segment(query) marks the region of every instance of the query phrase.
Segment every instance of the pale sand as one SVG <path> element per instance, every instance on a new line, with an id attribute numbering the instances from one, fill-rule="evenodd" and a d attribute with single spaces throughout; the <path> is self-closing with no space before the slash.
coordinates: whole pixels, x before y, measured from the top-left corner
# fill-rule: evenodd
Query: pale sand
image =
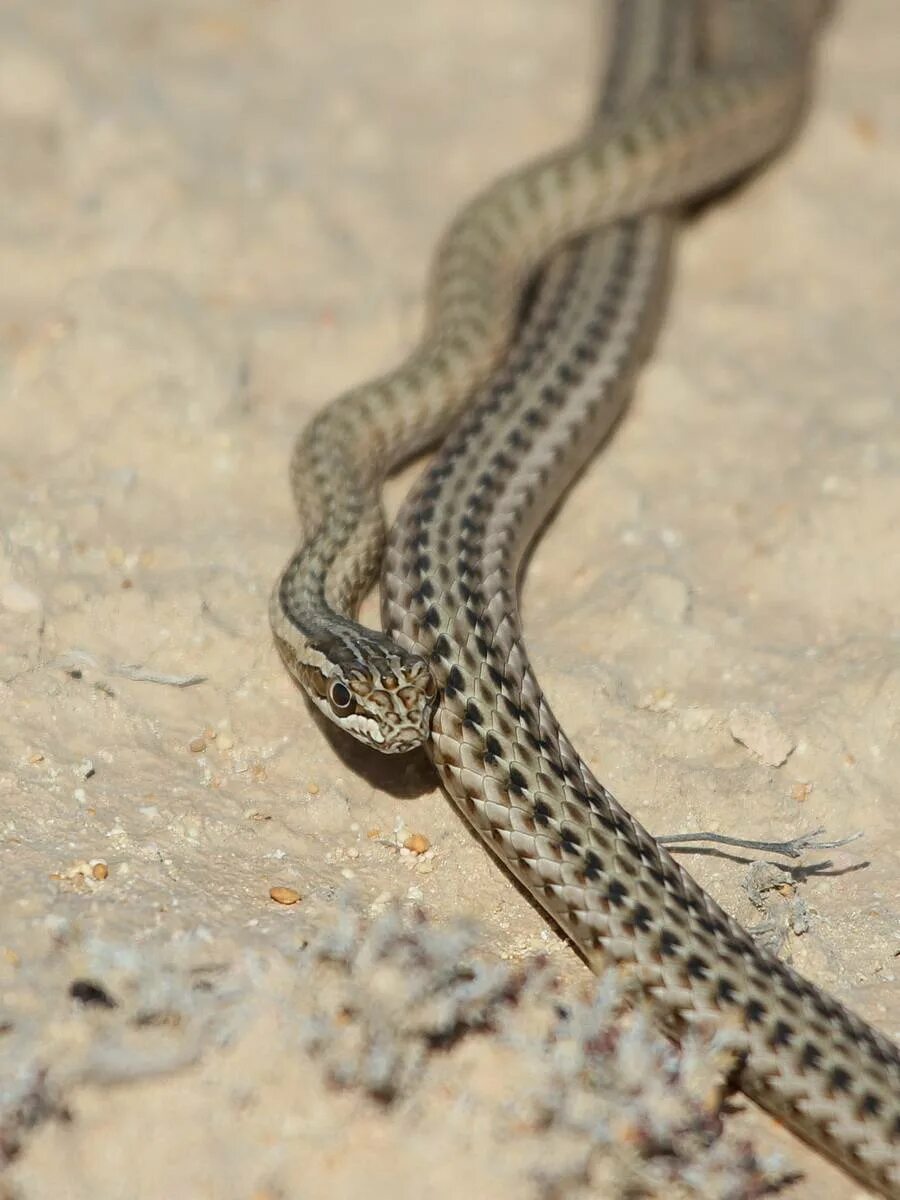
<path id="1" fill-rule="evenodd" d="M 520 1196 L 541 1139 L 510 1135 L 509 1106 L 537 1067 L 526 1014 L 515 1015 L 518 1043 L 480 1038 L 425 1062 L 395 1108 L 384 1112 L 356 1091 L 329 1091 L 290 1018 L 305 1002 L 294 965 L 304 941 L 331 920 L 348 888 L 362 914 L 418 903 L 437 924 L 463 913 L 480 922 L 482 953 L 517 962 L 545 953 L 569 997 L 589 986 L 586 969 L 466 832 L 420 760 L 382 762 L 328 741 L 272 651 L 264 609 L 296 529 L 285 473 L 293 433 L 332 394 L 396 362 L 417 331 L 426 259 L 447 218 L 487 178 L 572 134 L 590 100 L 592 3 L 495 0 L 477 10 L 447 2 L 295 4 L 273 0 L 9 0 L 0 16 L 0 330 L 3 339 L 0 506 L 0 804 L 4 852 L 0 920 L 0 1146 L 17 1150 L 0 1182 L 14 1198 L 337 1197 L 361 1195 Z M 530 649 L 563 724 L 605 782 L 655 832 L 709 827 L 756 837 L 790 836 L 819 825 L 864 839 L 825 856 L 834 866 L 801 884 L 811 928 L 787 941 L 797 967 L 896 1038 L 900 1035 L 897 952 L 900 761 L 900 424 L 897 404 L 900 153 L 895 0 L 845 4 L 826 39 L 812 119 L 789 155 L 684 232 L 669 319 L 627 419 L 549 529 L 529 569 L 523 603 Z M 731 1132 L 783 1150 L 807 1174 L 791 1197 L 848 1197 L 851 1184 L 748 1108 Z M 686 862 L 717 899 L 748 924 L 760 920 L 742 889 L 745 863 L 692 855 Z M 77 977 L 103 985 L 119 1008 L 75 1005 L 67 990 Z M 123 678 L 119 664 L 207 680 L 184 688 Z M 271 885 L 295 887 L 303 901 L 284 908 L 268 899 Z M 433 846 L 423 859 L 396 848 L 413 831 Z M 604 1195 L 602 1162 L 589 1188 L 572 1183 L 566 1195 Z M 107 879 L 84 881 L 97 859 L 109 865 Z M 412 472 L 389 491 L 396 506 Z"/>

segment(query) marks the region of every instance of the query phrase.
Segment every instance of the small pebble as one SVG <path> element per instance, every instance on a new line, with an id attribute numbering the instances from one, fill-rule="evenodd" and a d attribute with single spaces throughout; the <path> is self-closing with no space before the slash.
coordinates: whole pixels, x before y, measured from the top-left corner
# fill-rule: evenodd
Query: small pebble
<path id="1" fill-rule="evenodd" d="M 89 758 L 85 758 L 73 767 L 73 773 L 79 778 L 86 780 L 91 778 L 95 773 L 95 769 L 93 761 Z"/>
<path id="2" fill-rule="evenodd" d="M 201 735 L 190 740 L 188 748 L 191 752 L 198 754 L 203 752 L 207 749 L 207 745 L 206 741 Z"/>
<path id="3" fill-rule="evenodd" d="M 310 795 L 318 795 L 320 791 L 319 785 L 314 782 L 308 784 L 307 790 Z"/>
<path id="4" fill-rule="evenodd" d="M 412 833 L 406 839 L 403 844 L 404 848 L 417 855 L 424 854 L 431 846 L 430 840 L 424 835 L 420 833 Z"/>
<path id="5" fill-rule="evenodd" d="M 99 861 L 94 863 L 91 869 L 91 874 L 94 879 L 98 881 L 102 881 L 107 879 L 109 874 L 109 869 L 107 864 L 103 861 Z"/>
<path id="6" fill-rule="evenodd" d="M 271 888 L 269 892 L 270 898 L 277 903 L 283 905 L 293 905 L 302 899 L 301 894 L 294 889 L 286 886 L 277 885 Z"/>
<path id="7" fill-rule="evenodd" d="M 772 713 L 743 707 L 733 710 L 729 716 L 729 729 L 732 737 L 756 755 L 762 762 L 774 767 L 781 766 L 796 748 L 796 742 L 778 724 Z"/>

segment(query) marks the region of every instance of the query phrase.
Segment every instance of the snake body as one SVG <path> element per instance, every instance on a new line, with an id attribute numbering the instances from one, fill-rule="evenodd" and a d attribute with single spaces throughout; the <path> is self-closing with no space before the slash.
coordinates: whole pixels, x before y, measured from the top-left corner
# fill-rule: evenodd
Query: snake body
<path id="1" fill-rule="evenodd" d="M 497 362 L 512 338 L 524 284 L 550 250 L 581 232 L 617 219 L 677 204 L 723 185 L 774 152 L 794 130 L 806 93 L 811 38 L 783 0 L 728 0 L 765 14 L 756 24 L 753 55 L 739 48 L 732 61 L 653 93 L 620 117 L 598 123 L 578 142 L 501 179 L 469 204 L 446 232 L 433 264 L 424 336 L 399 368 L 336 399 L 313 420 L 296 445 L 291 471 L 293 492 L 304 522 L 304 539 L 277 582 L 270 602 L 270 623 L 284 662 L 318 708 L 356 736 L 384 752 L 403 751 L 427 738 L 433 694 L 427 663 L 353 620 L 360 596 L 377 571 L 385 539 L 379 492 L 386 472 L 445 433 L 471 393 Z"/>
<path id="2" fill-rule="evenodd" d="M 712 26 L 702 71 L 689 71 L 682 38 L 688 5 L 673 19 L 671 0 L 627 0 L 619 6 L 613 77 L 601 118 L 581 143 L 490 188 L 454 223 L 437 258 L 426 338 L 399 371 L 336 401 L 305 431 L 294 457 L 293 477 L 306 537 L 274 589 L 271 612 L 276 641 L 288 665 L 318 705 L 359 737 L 384 749 L 401 749 L 423 737 L 449 796 L 492 851 L 573 941 L 594 970 L 615 969 L 643 995 L 663 1028 L 677 1037 L 692 1026 L 728 1031 L 735 1058 L 734 1081 L 743 1091 L 862 1182 L 891 1197 L 900 1197 L 900 1052 L 887 1038 L 756 945 L 596 780 L 557 724 L 526 658 L 517 612 L 516 576 L 523 551 L 543 518 L 615 419 L 655 329 L 673 223 L 662 211 L 738 173 L 782 144 L 802 108 L 815 1 L 730 0 L 723 44 Z M 388 544 L 383 584 L 383 615 L 393 641 L 362 629 L 351 617 L 381 555 L 383 534 L 377 493 L 386 468 L 442 433 L 500 355 L 515 326 L 519 293 L 528 273 L 556 244 L 591 225 L 643 212 L 554 255 L 511 356 L 452 433 L 404 509 Z M 660 40 L 670 48 L 662 71 L 649 68 Z M 722 44 L 733 50 L 734 71 L 721 65 Z M 615 117 L 618 102 L 632 115 Z"/>

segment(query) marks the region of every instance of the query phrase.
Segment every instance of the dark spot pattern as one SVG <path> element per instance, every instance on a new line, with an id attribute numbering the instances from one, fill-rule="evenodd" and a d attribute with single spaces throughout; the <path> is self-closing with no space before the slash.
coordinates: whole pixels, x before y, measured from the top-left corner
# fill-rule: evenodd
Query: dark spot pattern
<path id="1" fill-rule="evenodd" d="M 767 1012 L 765 1005 L 760 1001 L 755 998 L 751 998 L 746 1002 L 744 1010 L 747 1021 L 749 1025 L 754 1025 L 762 1022 Z"/>
<path id="2" fill-rule="evenodd" d="M 850 1090 L 851 1081 L 851 1077 L 848 1071 L 844 1068 L 840 1066 L 834 1066 L 829 1073 L 829 1084 L 832 1089 L 837 1092 L 845 1093 Z"/>
<path id="3" fill-rule="evenodd" d="M 709 972 L 709 964 L 700 955 L 692 954 L 685 960 L 685 968 L 689 977 L 699 980 L 704 980 L 707 976 Z"/>
<path id="4" fill-rule="evenodd" d="M 587 880 L 592 881 L 600 878 L 604 870 L 603 863 L 594 850 L 589 850 L 585 853 L 584 860 L 584 873 Z"/>
<path id="5" fill-rule="evenodd" d="M 524 775 L 520 769 L 512 764 L 509 769 L 509 785 L 511 790 L 518 795 L 523 795 L 527 788 L 527 781 Z"/>
<path id="6" fill-rule="evenodd" d="M 807 1041 L 803 1048 L 801 1061 L 804 1068 L 818 1069 L 821 1063 L 822 1055 L 818 1047 L 810 1041 Z"/>
<path id="7" fill-rule="evenodd" d="M 789 1045 L 794 1036 L 794 1031 L 792 1027 L 781 1019 L 776 1022 L 769 1040 L 772 1047 L 775 1048 Z"/>
<path id="8" fill-rule="evenodd" d="M 635 927 L 642 932 L 647 932 L 652 928 L 653 920 L 653 915 L 648 907 L 642 903 L 638 903 L 635 907 L 632 914 L 632 920 Z"/>
<path id="9" fill-rule="evenodd" d="M 461 693 L 465 687 L 465 680 L 463 675 L 458 666 L 454 665 L 450 670 L 447 677 L 446 689 L 451 691 L 455 694 Z"/>
<path id="10" fill-rule="evenodd" d="M 552 814 L 548 805 L 543 800 L 537 800 L 534 805 L 533 812 L 534 819 L 537 824 L 545 827 L 549 825 Z"/>

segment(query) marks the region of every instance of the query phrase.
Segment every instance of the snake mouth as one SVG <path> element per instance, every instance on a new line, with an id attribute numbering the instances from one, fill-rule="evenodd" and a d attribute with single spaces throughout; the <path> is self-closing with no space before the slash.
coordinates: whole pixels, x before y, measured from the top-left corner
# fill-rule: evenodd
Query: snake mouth
<path id="1" fill-rule="evenodd" d="M 398 731 L 390 742 L 378 747 L 383 753 L 394 754 L 405 753 L 421 747 L 428 740 L 428 733 L 429 723 L 423 721 L 423 728 L 419 730 L 412 728 L 406 728 Z"/>

